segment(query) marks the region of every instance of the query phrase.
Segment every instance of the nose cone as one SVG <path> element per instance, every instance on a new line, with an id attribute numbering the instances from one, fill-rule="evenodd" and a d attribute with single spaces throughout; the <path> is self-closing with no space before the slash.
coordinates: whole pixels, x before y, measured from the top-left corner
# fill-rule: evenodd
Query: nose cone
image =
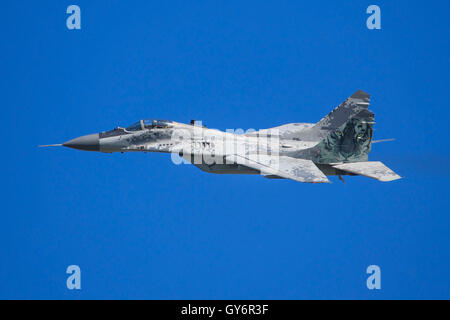
<path id="1" fill-rule="evenodd" d="M 63 146 L 76 149 L 88 151 L 99 151 L 100 147 L 99 142 L 99 134 L 97 133 L 95 134 L 85 135 L 63 143 Z"/>

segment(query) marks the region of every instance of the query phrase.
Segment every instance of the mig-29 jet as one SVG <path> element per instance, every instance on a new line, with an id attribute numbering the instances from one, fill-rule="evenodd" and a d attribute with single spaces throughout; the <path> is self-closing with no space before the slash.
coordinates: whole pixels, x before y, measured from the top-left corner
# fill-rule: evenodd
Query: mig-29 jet
<path id="1" fill-rule="evenodd" d="M 222 174 L 260 174 L 267 178 L 290 179 L 301 182 L 316 183 L 329 183 L 327 176 L 336 175 L 342 180 L 342 175 L 361 175 L 383 181 L 390 181 L 402 178 L 379 161 L 367 161 L 371 147 L 373 132 L 374 114 L 368 110 L 370 95 L 359 90 L 317 123 L 291 123 L 268 129 L 243 133 L 226 132 L 207 128 L 192 120 L 190 124 L 179 123 L 174 121 L 146 119 L 137 122 L 125 128 L 119 127 L 109 131 L 82 136 L 61 144 L 48 146 L 62 146 L 82 150 L 108 153 L 119 152 L 157 152 L 170 153 L 185 161 L 193 164 L 206 172 Z"/>

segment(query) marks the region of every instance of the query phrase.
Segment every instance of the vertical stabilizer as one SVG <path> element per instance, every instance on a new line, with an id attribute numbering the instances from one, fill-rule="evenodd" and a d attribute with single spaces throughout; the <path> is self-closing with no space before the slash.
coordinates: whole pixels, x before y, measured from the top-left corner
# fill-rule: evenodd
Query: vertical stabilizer
<path id="1" fill-rule="evenodd" d="M 313 158 L 313 162 L 325 164 L 343 162 L 350 162 L 367 161 L 371 148 L 373 132 L 374 114 L 367 109 L 363 109 L 358 113 L 345 121 L 345 123 L 329 132 L 327 136 L 316 146 L 312 150 Z"/>
<path id="2" fill-rule="evenodd" d="M 331 112 L 317 123 L 310 129 L 312 133 L 314 133 L 319 140 L 326 138 L 329 133 L 336 130 L 347 122 L 351 118 L 355 116 L 364 110 L 368 110 L 369 105 L 370 101 L 370 95 L 362 90 L 358 90 L 358 91 L 348 98 Z"/>

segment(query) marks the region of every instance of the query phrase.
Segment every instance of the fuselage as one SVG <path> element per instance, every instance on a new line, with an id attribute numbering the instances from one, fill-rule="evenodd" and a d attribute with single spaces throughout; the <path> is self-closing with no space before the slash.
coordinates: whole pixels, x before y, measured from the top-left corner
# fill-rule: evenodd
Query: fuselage
<path id="1" fill-rule="evenodd" d="M 270 154 L 291 155 L 300 150 L 304 150 L 315 146 L 319 142 L 313 141 L 282 139 L 277 128 L 254 131 L 247 133 L 236 133 L 232 130 L 222 131 L 192 124 L 185 124 L 171 121 L 157 120 L 150 125 L 141 120 L 142 124 L 135 124 L 127 128 L 118 127 L 112 130 L 84 136 L 71 140 L 62 145 L 80 150 L 97 151 L 105 153 L 122 152 L 155 152 L 170 153 L 184 151 L 189 154 L 225 156 L 238 150 L 248 154 Z"/>
<path id="2" fill-rule="evenodd" d="M 84 136 L 71 140 L 62 145 L 79 150 L 96 151 L 105 153 L 126 152 L 154 152 L 169 153 L 181 157 L 186 161 L 195 165 L 204 171 L 216 173 L 239 173 L 250 174 L 259 172 L 233 163 L 227 163 L 225 157 L 232 154 L 259 155 L 273 155 L 297 157 L 301 151 L 309 149 L 317 145 L 318 141 L 295 140 L 282 138 L 283 134 L 286 130 L 283 126 L 259 131 L 250 131 L 246 133 L 242 131 L 228 130 L 224 131 L 207 128 L 201 125 L 180 123 L 172 121 L 160 120 L 142 120 L 126 128 L 118 127 L 112 130 Z M 300 130 L 309 128 L 311 124 L 297 124 L 296 129 Z"/>
<path id="3" fill-rule="evenodd" d="M 391 181 L 400 177 L 380 162 L 369 162 L 368 157 L 371 147 L 373 133 L 374 115 L 369 109 L 369 95 L 362 90 L 358 90 L 326 116 L 316 123 L 291 123 L 272 128 L 255 131 L 209 129 L 192 120 L 190 125 L 172 121 L 148 119 L 141 120 L 125 128 L 119 127 L 109 131 L 87 135 L 65 142 L 63 146 L 81 150 L 109 153 L 142 152 L 153 152 L 170 153 L 174 163 L 179 164 L 181 160 L 194 165 L 207 172 L 220 173 L 241 173 L 248 174 L 259 173 L 266 177 L 291 179 L 299 182 L 322 183 L 330 182 L 325 175 L 362 174 L 383 181 Z"/>

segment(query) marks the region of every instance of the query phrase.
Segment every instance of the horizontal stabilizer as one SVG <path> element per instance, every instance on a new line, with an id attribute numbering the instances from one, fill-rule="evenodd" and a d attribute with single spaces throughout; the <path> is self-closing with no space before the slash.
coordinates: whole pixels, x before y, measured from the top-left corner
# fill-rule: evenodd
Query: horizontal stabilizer
<path id="1" fill-rule="evenodd" d="M 367 162 L 361 162 L 347 163 L 332 165 L 334 168 L 351 173 L 368 177 L 376 179 L 384 182 L 396 180 L 402 178 L 386 166 L 382 162 L 376 161 L 369 161 Z"/>

